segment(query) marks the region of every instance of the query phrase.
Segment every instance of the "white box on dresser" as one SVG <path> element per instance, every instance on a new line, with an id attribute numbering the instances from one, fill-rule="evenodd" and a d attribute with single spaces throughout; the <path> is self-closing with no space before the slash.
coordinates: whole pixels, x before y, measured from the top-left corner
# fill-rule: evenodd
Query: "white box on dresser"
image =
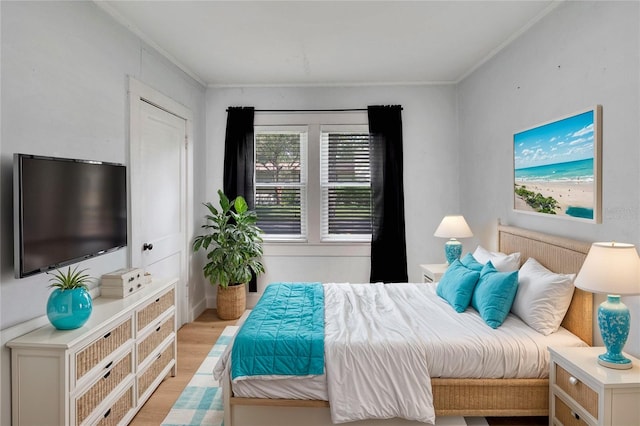
<path id="1" fill-rule="evenodd" d="M 146 281 L 143 270 L 138 268 L 123 268 L 101 276 L 101 293 L 102 297 L 111 297 L 122 298 L 127 297 L 142 289 Z"/>
<path id="2" fill-rule="evenodd" d="M 84 326 L 76 330 L 60 331 L 49 325 L 45 326 L 12 340 L 7 343 L 11 350 L 12 400 L 12 424 L 17 425 L 69 425 L 90 424 L 111 425 L 128 423 L 154 390 L 168 374 L 175 375 L 177 350 L 176 343 L 176 279 L 170 280 L 156 280 L 125 299 L 94 298 L 92 315 Z"/>
<path id="3" fill-rule="evenodd" d="M 640 424 L 640 360 L 625 354 L 633 363 L 632 369 L 618 370 L 605 367 L 597 364 L 597 356 L 607 351 L 602 347 L 560 348 L 549 347 L 551 358 L 550 369 L 550 405 L 549 421 L 550 425 L 632 426 Z"/>

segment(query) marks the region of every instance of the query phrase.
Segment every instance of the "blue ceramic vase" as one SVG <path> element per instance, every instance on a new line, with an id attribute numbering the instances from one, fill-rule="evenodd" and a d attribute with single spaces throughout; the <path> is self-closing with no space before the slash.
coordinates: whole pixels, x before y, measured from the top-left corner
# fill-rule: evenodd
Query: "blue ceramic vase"
<path id="1" fill-rule="evenodd" d="M 70 289 L 64 290 L 57 288 L 50 294 L 47 304 L 47 314 L 48 318 L 54 327 L 61 330 L 67 330 L 79 328 L 84 325 L 91 315 L 92 309 L 92 300 L 88 291 L 83 288 Z"/>

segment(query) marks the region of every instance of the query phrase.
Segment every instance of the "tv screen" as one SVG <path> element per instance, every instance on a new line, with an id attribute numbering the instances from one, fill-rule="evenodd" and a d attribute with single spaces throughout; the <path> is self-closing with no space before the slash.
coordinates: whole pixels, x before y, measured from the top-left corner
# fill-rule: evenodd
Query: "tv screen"
<path id="1" fill-rule="evenodd" d="M 16 277 L 21 278 L 64 266 L 126 246 L 127 238 L 127 213 L 126 168 L 122 164 L 18 154 L 14 154 L 14 195 L 15 261 Z"/>

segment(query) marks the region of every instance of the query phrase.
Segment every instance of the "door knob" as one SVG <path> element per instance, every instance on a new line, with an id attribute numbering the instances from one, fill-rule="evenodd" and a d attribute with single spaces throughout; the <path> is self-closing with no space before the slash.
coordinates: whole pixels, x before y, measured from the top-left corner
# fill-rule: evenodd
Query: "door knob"
<path id="1" fill-rule="evenodd" d="M 149 243 L 144 243 L 143 246 L 143 251 L 150 250 L 154 249 L 153 248 L 153 244 Z"/>

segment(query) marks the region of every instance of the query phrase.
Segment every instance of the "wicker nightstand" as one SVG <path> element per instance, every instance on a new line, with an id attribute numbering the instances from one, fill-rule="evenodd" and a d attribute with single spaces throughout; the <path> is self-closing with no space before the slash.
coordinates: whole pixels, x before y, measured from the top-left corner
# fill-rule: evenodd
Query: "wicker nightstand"
<path id="1" fill-rule="evenodd" d="M 551 425 L 582 425 L 601 426 L 634 425 L 640 424 L 640 361 L 632 356 L 633 368 L 626 370 L 619 370 L 603 367 L 597 363 L 597 356 L 606 351 L 601 346 L 600 347 L 548 348 L 551 354 L 550 373 L 550 406 L 549 419 Z"/>

